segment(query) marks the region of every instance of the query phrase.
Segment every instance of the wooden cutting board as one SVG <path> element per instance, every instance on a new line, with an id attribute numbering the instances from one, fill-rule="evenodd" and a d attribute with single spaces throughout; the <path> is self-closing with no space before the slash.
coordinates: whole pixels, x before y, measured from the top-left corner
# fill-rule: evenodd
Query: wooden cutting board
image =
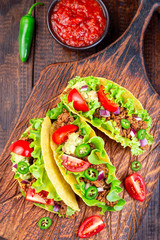
<path id="1" fill-rule="evenodd" d="M 18 138 L 28 125 L 29 119 L 36 117 L 43 117 L 48 109 L 54 107 L 59 100 L 58 96 L 63 90 L 67 84 L 68 80 L 77 75 L 82 76 L 86 76 L 91 75 L 99 77 L 104 77 L 112 80 L 131 91 L 141 102 L 147 110 L 152 118 L 153 124 L 152 123 L 151 133 L 154 137 L 154 143 L 146 153 L 139 157 L 132 157 L 129 148 L 124 149 L 117 143 L 110 139 L 101 132 L 96 130 L 96 133 L 104 139 L 106 143 L 106 149 L 112 162 L 115 166 L 117 170 L 117 176 L 122 182 L 123 191 L 121 195 L 126 201 L 126 205 L 122 211 L 113 213 L 108 212 L 103 218 L 106 224 L 106 228 L 101 232 L 90 239 L 113 239 L 120 240 L 133 239 L 134 235 L 143 219 L 153 192 L 157 182 L 160 171 L 160 165 L 158 156 L 159 150 L 159 129 L 160 125 L 159 118 L 160 98 L 151 85 L 148 78 L 145 70 L 142 45 L 144 33 L 155 8 L 160 4 L 160 0 L 142 0 L 136 15 L 131 24 L 124 34 L 113 44 L 101 52 L 79 62 L 58 64 L 51 65 L 45 68 L 41 73 L 40 78 L 35 86 L 9 139 L 1 156 L 1 173 L 0 177 L 1 181 L 0 212 L 0 236 L 9 239 L 61 239 L 65 240 L 78 239 L 77 233 L 80 223 L 87 217 L 98 213 L 95 207 L 87 207 L 79 198 L 78 201 L 80 205 L 81 211 L 77 217 L 73 219 L 62 219 L 53 214 L 34 206 L 31 202 L 26 202 L 19 192 L 19 186 L 16 180 L 14 180 L 13 175 L 8 148 L 11 142 L 17 140 Z M 139 160 L 142 165 L 142 169 L 139 173 L 143 176 L 147 186 L 147 197 L 145 201 L 141 203 L 130 198 L 123 186 L 123 182 L 126 176 L 131 173 L 130 166 L 132 160 Z M 38 220 L 44 216 L 49 216 L 53 221 L 52 227 L 45 231 L 40 230 L 37 225 Z"/>

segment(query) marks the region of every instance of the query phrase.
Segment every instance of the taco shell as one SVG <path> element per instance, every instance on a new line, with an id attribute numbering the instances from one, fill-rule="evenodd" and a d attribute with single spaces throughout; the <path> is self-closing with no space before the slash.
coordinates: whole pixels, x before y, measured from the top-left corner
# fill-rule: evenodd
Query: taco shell
<path id="1" fill-rule="evenodd" d="M 79 184 L 78 183 L 73 173 L 69 172 L 68 171 L 66 175 L 66 169 L 60 165 L 61 161 L 60 163 L 59 155 L 56 150 L 58 147 L 59 146 L 55 144 L 52 139 L 52 134 L 54 133 L 55 129 L 55 123 L 53 123 L 51 129 L 50 141 L 51 147 L 53 151 L 55 160 L 61 172 L 65 179 L 71 186 L 74 192 L 82 198 L 82 194 L 81 191 L 76 188 L 75 185 Z M 97 153 L 97 155 L 98 156 L 100 160 L 101 159 L 107 163 L 111 164 L 110 160 L 106 152 L 106 156 L 103 158 L 102 159 L 99 153 Z M 90 127 L 91 128 L 91 132 L 90 133 L 89 138 L 96 136 L 96 135 L 93 129 Z M 80 117 L 80 122 L 84 122 L 87 126 L 88 125 L 84 120 L 84 119 Z M 115 177 L 115 173 L 113 173 L 113 177 Z"/>
<path id="2" fill-rule="evenodd" d="M 50 121 L 49 117 L 46 117 L 43 122 L 42 124 L 41 137 L 41 145 L 44 162 L 46 171 L 49 178 L 51 182 L 55 188 L 58 194 L 61 198 L 66 204 L 67 205 L 76 211 L 78 211 L 80 210 L 74 193 L 70 186 L 65 180 L 65 179 L 59 170 L 59 169 L 55 161 L 52 150 L 50 146 L 50 139 L 52 135 L 51 126 L 51 119 Z"/>
<path id="3" fill-rule="evenodd" d="M 108 80 L 104 78 L 101 78 L 95 77 L 100 80 L 100 85 L 104 85 L 103 86 L 107 83 L 105 82 L 111 83 L 119 87 L 122 87 L 120 88 L 126 91 L 121 95 L 123 99 L 124 103 L 126 103 L 128 98 L 130 98 L 134 99 L 134 107 L 139 110 L 142 110 L 143 108 L 143 107 L 139 100 L 135 97 L 134 96 L 132 93 L 125 88 L 110 80 Z M 88 123 L 92 124 L 90 119 L 85 118 L 84 116 L 80 115 L 80 113 L 73 108 L 72 109 L 70 105 L 68 105 L 68 103 L 63 100 L 63 96 L 67 93 L 68 87 L 66 87 L 63 92 L 60 96 L 60 97 L 64 104 L 68 107 L 70 111 L 79 116 L 85 121 L 90 122 Z M 110 138 L 116 141 L 117 141 L 111 132 L 107 130 L 100 126 L 101 127 L 97 126 L 95 127 L 97 128 L 104 133 Z"/>

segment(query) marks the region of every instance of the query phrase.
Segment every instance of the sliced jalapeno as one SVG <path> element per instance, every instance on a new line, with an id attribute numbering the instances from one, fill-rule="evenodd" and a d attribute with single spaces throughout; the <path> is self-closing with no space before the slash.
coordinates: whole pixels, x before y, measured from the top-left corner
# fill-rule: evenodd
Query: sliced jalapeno
<path id="1" fill-rule="evenodd" d="M 85 196 L 88 200 L 95 199 L 98 194 L 98 190 L 95 186 L 91 186 L 86 190 L 85 195 Z"/>
<path id="2" fill-rule="evenodd" d="M 139 171 L 141 168 L 141 163 L 137 161 L 133 161 L 131 164 L 131 169 L 134 171 Z"/>
<path id="3" fill-rule="evenodd" d="M 130 126 L 130 122 L 126 119 L 122 119 L 120 122 L 122 127 L 126 129 L 128 129 Z"/>
<path id="4" fill-rule="evenodd" d="M 97 170 L 93 168 L 89 168 L 87 169 L 86 169 L 84 173 L 85 177 L 91 181 L 94 181 L 98 179 L 98 176 L 99 174 Z"/>
<path id="5" fill-rule="evenodd" d="M 144 129 L 140 129 L 137 134 L 137 137 L 139 140 L 143 140 L 145 138 L 146 134 L 146 130 Z"/>
<path id="6" fill-rule="evenodd" d="M 46 229 L 50 227 L 52 223 L 52 220 L 48 217 L 44 217 L 40 219 L 38 223 L 39 228 L 42 229 Z"/>
<path id="7" fill-rule="evenodd" d="M 90 153 L 91 149 L 89 145 L 87 144 L 82 144 L 78 146 L 77 145 L 75 152 L 78 157 L 82 158 L 86 156 Z"/>
<path id="8" fill-rule="evenodd" d="M 22 174 L 25 174 L 29 172 L 29 167 L 27 163 L 23 161 L 20 161 L 17 165 L 17 171 Z"/>

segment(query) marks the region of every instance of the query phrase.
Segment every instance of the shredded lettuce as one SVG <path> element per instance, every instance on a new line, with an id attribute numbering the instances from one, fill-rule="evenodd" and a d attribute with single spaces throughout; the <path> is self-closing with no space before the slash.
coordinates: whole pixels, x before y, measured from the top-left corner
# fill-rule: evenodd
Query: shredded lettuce
<path id="1" fill-rule="evenodd" d="M 91 124 L 96 127 L 101 127 L 108 131 L 109 131 L 113 134 L 112 135 L 117 142 L 120 142 L 123 147 L 125 147 L 129 146 L 131 149 L 131 153 L 134 155 L 139 155 L 145 152 L 141 149 L 139 140 L 136 138 L 129 139 L 121 136 L 120 131 L 116 124 L 117 123 L 112 120 L 110 120 L 106 121 L 106 119 L 102 117 L 101 119 L 93 117 L 93 115 L 98 108 L 100 107 L 100 104 L 97 100 L 93 101 L 93 100 L 88 103 L 89 111 L 86 112 L 76 111 L 73 106 L 73 102 L 69 103 L 68 100 L 68 95 L 64 94 L 61 98 L 65 105 L 70 107 L 72 109 L 78 114 L 90 120 L 91 120 Z M 151 118 L 147 112 L 147 110 L 143 109 L 139 110 L 134 107 L 135 100 L 131 98 L 128 98 L 128 99 L 124 101 L 122 96 L 125 91 L 122 87 L 116 85 L 110 81 L 106 80 L 106 83 L 104 87 L 104 90 L 107 95 L 108 99 L 114 100 L 114 102 L 127 109 L 127 114 L 132 117 L 132 114 L 136 115 L 141 118 L 141 119 L 147 123 L 147 127 L 146 131 L 147 133 L 146 138 L 150 146 L 153 142 L 153 138 L 149 133 L 150 128 L 152 123 Z M 69 81 L 68 87 L 74 88 L 74 85 L 78 82 L 84 81 L 90 88 L 96 91 L 98 91 L 98 89 L 100 85 L 100 80 L 92 76 L 82 78 L 78 76 Z"/>
<path id="2" fill-rule="evenodd" d="M 46 116 L 47 116 L 51 119 L 57 119 L 58 116 L 63 112 L 63 108 L 67 109 L 68 111 L 68 108 L 61 102 L 59 103 L 57 103 L 57 107 L 52 109 L 52 110 L 49 109 L 46 114 Z"/>
<path id="3" fill-rule="evenodd" d="M 82 78 L 78 76 L 76 76 L 76 77 L 70 80 L 68 84 L 68 88 L 74 88 L 74 85 L 78 82 L 82 82 L 82 81 L 86 83 L 86 86 L 87 84 L 90 88 L 90 89 L 95 91 L 97 90 L 97 86 L 100 84 L 100 80 L 99 79 L 92 76 L 86 77 L 83 78 L 82 76 Z"/>

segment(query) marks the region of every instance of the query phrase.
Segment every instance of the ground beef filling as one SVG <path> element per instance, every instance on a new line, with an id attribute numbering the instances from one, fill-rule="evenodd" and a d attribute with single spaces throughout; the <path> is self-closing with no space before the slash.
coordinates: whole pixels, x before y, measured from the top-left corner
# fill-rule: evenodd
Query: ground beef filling
<path id="1" fill-rule="evenodd" d="M 63 109 L 63 113 L 60 114 L 57 119 L 55 127 L 57 129 L 61 127 L 69 124 L 74 121 L 74 119 L 71 115 L 70 117 L 70 113 L 64 108 Z"/>
<path id="2" fill-rule="evenodd" d="M 102 202 L 105 202 L 106 205 L 111 206 L 113 207 L 116 203 L 117 205 L 117 201 L 113 202 L 109 202 L 106 198 L 110 190 L 111 186 L 111 184 L 107 184 L 106 182 L 108 175 L 108 170 L 105 164 L 101 164 L 99 165 L 90 165 L 90 168 L 94 168 L 95 169 L 99 172 L 104 171 L 104 178 L 100 180 L 92 181 L 89 180 L 85 178 L 80 178 L 80 181 L 82 181 L 91 185 L 92 186 L 94 186 L 98 188 L 103 188 L 104 190 L 103 192 L 99 192 L 96 198 L 94 198 Z"/>
<path id="3" fill-rule="evenodd" d="M 115 121 L 120 130 L 120 135 L 123 137 L 131 139 L 131 137 L 130 133 L 133 128 L 137 133 L 140 129 L 146 129 L 147 127 L 147 123 L 145 121 L 141 120 L 136 120 L 135 117 L 136 117 L 135 115 L 129 116 L 127 114 L 127 109 L 126 109 L 123 107 L 119 107 L 120 109 L 120 113 L 121 114 L 117 115 L 113 113 L 110 113 L 110 117 L 106 117 L 106 121 L 112 120 Z M 122 128 L 120 121 L 123 119 L 127 119 L 130 122 L 131 126 L 127 129 Z M 102 117 L 99 113 L 100 108 L 98 108 L 93 115 L 93 117 L 99 118 L 103 118 Z M 148 149 L 149 145 L 144 146 L 146 147 L 141 147 L 144 151 L 144 149 Z"/>

